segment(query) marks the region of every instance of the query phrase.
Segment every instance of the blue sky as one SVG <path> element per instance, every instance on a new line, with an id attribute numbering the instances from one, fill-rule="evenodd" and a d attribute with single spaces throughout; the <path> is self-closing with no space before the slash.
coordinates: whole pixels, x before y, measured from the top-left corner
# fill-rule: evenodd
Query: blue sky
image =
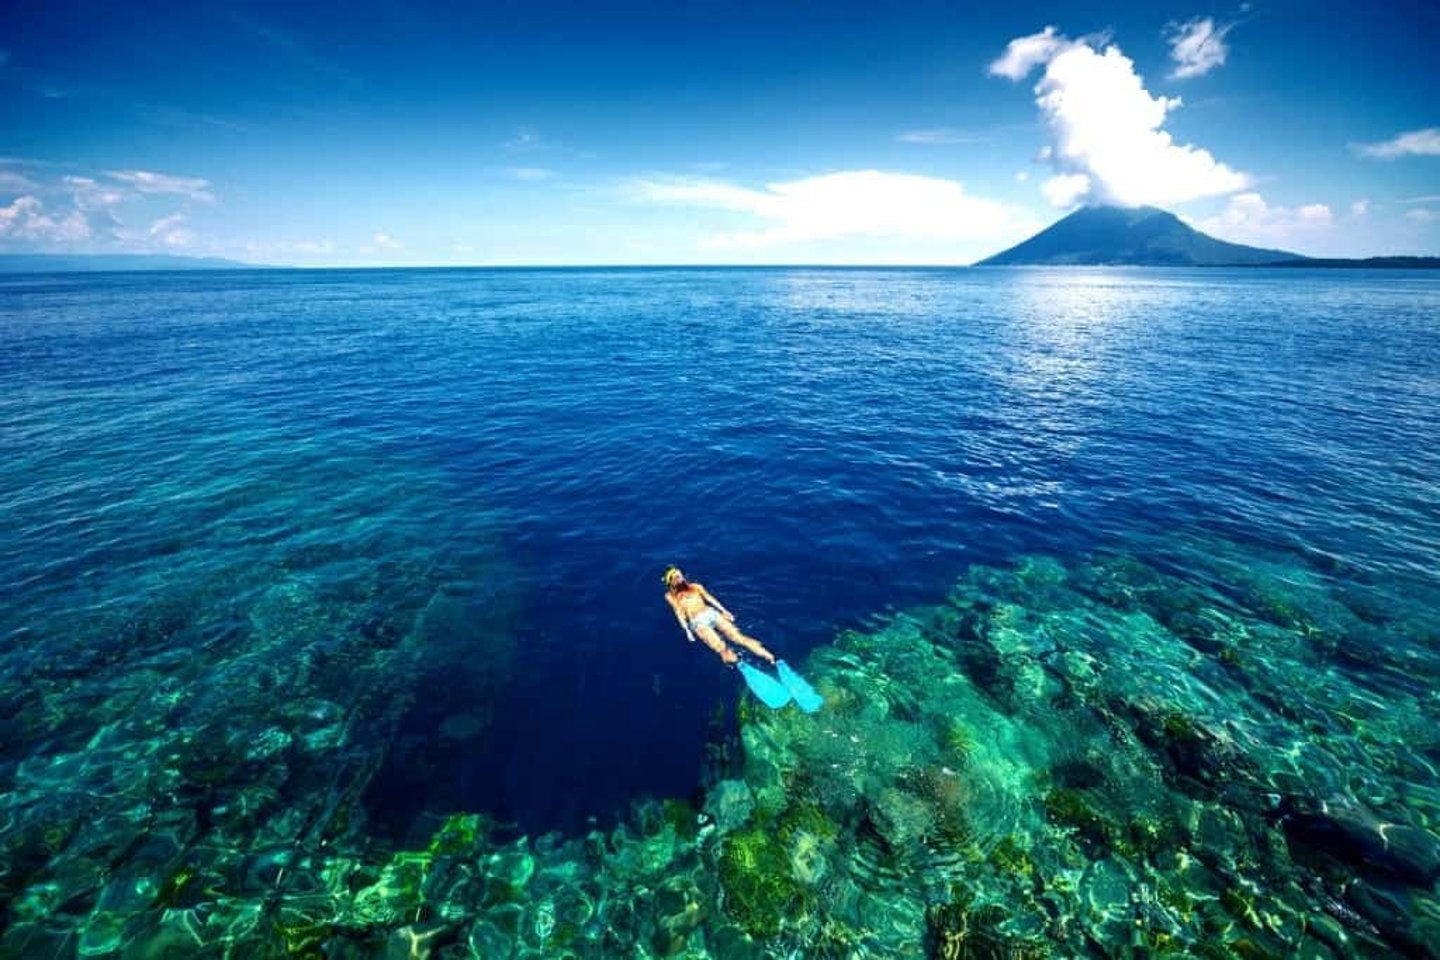
<path id="1" fill-rule="evenodd" d="M 1017 241 L 1082 202 L 1157 203 L 1222 238 L 1325 255 L 1440 254 L 1440 112 L 1432 50 L 1440 9 L 1431 2 L 1342 5 L 1258 2 L 1218 7 L 1195 3 L 962 5 L 954 2 L 767 4 L 346 3 L 114 3 L 14 0 L 0 17 L 0 251 L 169 252 L 279 264 L 968 263 Z"/>

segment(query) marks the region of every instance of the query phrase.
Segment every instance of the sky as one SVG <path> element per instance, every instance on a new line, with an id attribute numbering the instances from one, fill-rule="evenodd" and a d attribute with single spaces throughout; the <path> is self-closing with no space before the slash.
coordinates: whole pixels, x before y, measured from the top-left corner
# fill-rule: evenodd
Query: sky
<path id="1" fill-rule="evenodd" d="M 1433 66 L 1440 4 L 1402 0 L 1359 5 L 1282 2 L 1007 3 L 587 3 L 357 0 L 342 4 L 7 0 L 0 12 L 0 252 L 174 253 L 279 265 L 967 264 L 1012 245 L 1081 204 L 1159 205 L 1222 239 L 1325 256 L 1440 253 L 1440 72 Z"/>

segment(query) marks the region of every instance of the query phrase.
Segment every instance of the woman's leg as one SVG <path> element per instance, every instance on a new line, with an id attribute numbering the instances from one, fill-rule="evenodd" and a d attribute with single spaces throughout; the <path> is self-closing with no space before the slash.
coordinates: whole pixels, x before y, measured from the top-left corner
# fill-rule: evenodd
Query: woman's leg
<path id="1" fill-rule="evenodd" d="M 720 630 L 731 641 L 744 647 L 763 659 L 773 664 L 776 658 L 757 640 L 746 635 L 727 619 L 719 618 L 717 624 Z"/>
<path id="2" fill-rule="evenodd" d="M 712 626 L 693 626 L 693 631 L 705 645 L 717 653 L 725 664 L 729 665 L 738 662 L 738 657 L 720 638 Z"/>

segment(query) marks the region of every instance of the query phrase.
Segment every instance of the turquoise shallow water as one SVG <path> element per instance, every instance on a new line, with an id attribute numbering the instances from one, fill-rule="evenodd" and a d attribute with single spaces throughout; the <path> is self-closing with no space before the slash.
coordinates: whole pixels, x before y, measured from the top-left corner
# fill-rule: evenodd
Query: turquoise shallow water
<path id="1" fill-rule="evenodd" d="M 379 955 L 402 949 L 438 955 L 1428 955 L 1437 937 L 1440 627 L 1440 282 L 1399 272 L 1078 271 L 404 271 L 3 278 L 0 282 L 0 955 Z M 684 643 L 659 596 L 659 570 L 681 562 L 828 694 L 817 717 L 760 709 L 710 655 Z"/>

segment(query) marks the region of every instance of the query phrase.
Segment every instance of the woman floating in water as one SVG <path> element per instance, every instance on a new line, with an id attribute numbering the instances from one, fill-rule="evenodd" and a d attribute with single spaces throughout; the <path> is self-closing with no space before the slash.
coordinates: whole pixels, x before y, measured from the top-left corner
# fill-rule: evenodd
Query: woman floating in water
<path id="1" fill-rule="evenodd" d="M 758 641 L 746 635 L 735 626 L 733 614 L 700 584 L 688 582 L 678 567 L 670 566 L 661 577 L 666 585 L 666 597 L 683 629 L 692 641 L 698 637 L 728 665 L 736 666 L 751 691 L 767 706 L 778 709 L 792 702 L 806 713 L 815 713 L 824 703 L 823 697 L 782 660 L 778 660 Z M 727 639 L 776 667 L 779 680 L 743 661 L 725 641 Z"/>
<path id="2" fill-rule="evenodd" d="M 758 641 L 746 635 L 735 626 L 733 614 L 700 584 L 687 581 L 677 567 L 671 566 L 664 573 L 663 580 L 667 588 L 666 597 L 682 627 L 692 642 L 697 637 L 720 656 L 726 665 L 736 664 L 739 658 L 721 636 L 745 648 L 767 662 L 775 664 L 775 657 Z"/>

